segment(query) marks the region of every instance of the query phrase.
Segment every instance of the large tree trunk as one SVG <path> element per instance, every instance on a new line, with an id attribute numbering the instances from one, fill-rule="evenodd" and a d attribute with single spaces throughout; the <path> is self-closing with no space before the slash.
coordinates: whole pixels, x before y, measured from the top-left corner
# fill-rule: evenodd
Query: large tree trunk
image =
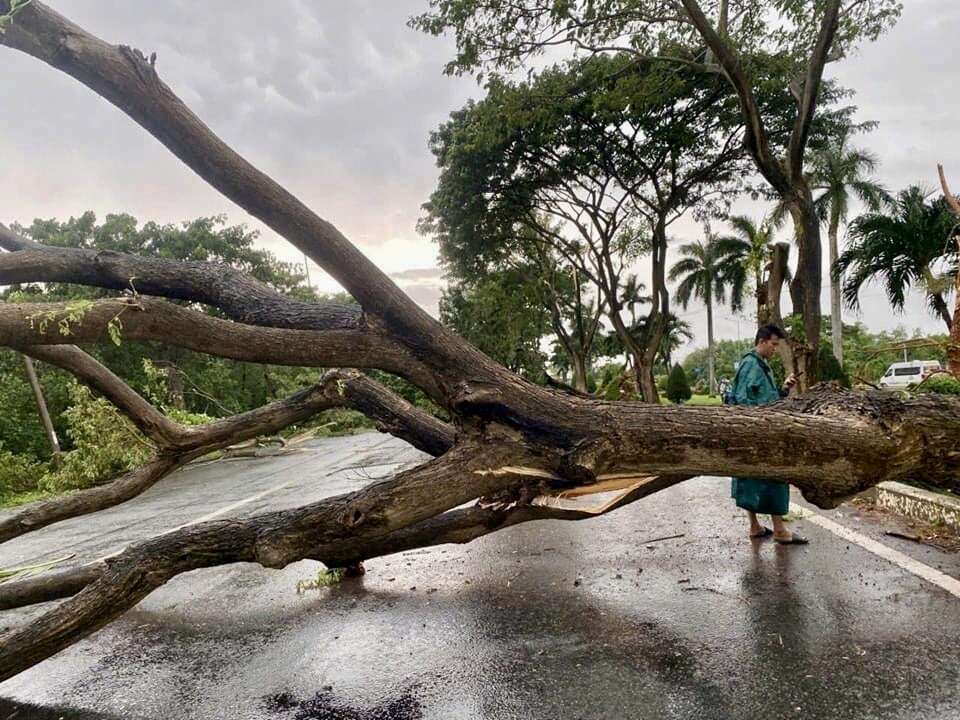
<path id="1" fill-rule="evenodd" d="M 830 222 L 828 232 L 830 265 L 831 305 L 831 337 L 833 354 L 842 366 L 843 360 L 843 332 L 841 311 L 842 307 L 841 291 L 842 287 L 842 278 L 834 275 L 833 270 L 836 265 L 839 255 L 838 246 L 839 214 L 838 210 L 832 207 L 830 215 Z"/>
<path id="2" fill-rule="evenodd" d="M 582 352 L 578 350 L 573 352 L 570 355 L 572 366 L 572 386 L 578 391 L 584 393 L 588 392 L 588 373 L 587 362 Z"/>
<path id="3" fill-rule="evenodd" d="M 799 390 L 804 391 L 816 383 L 818 370 L 818 352 L 821 330 L 820 294 L 821 290 L 822 268 L 820 224 L 809 188 L 803 183 L 797 190 L 797 195 L 788 204 L 794 223 L 796 240 L 798 248 L 798 265 L 790 288 L 794 306 L 794 313 L 802 318 L 804 337 L 801 341 L 791 340 L 797 373 L 803 373 L 798 380 Z"/>
<path id="4" fill-rule="evenodd" d="M 948 349 L 948 369 L 953 376 L 960 379 L 960 268 L 954 279 L 954 310 L 951 318 L 946 312 L 944 307 L 939 307 L 941 313 L 949 319 L 948 325 L 950 337 Z M 947 182 L 943 166 L 938 164 L 938 171 L 941 187 L 946 201 L 956 217 L 960 220 L 960 201 L 951 191 Z M 952 239 L 960 252 L 960 231 L 954 230 L 954 235 Z M 941 298 L 940 306 L 945 306 Z"/>
<path id="5" fill-rule="evenodd" d="M 954 308 L 951 321 L 949 333 L 948 360 L 948 370 L 955 377 L 960 379 L 960 271 L 955 278 L 954 299 Z"/>

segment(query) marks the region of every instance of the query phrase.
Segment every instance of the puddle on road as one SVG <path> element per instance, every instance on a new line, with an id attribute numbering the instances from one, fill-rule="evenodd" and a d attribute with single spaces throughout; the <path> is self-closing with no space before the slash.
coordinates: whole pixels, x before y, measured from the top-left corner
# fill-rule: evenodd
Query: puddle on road
<path id="1" fill-rule="evenodd" d="M 290 693 L 281 693 L 265 697 L 264 704 L 266 709 L 281 718 L 292 720 L 420 720 L 424 717 L 422 705 L 411 690 L 404 691 L 395 698 L 388 699 L 378 705 L 367 708 L 358 708 L 336 698 L 330 688 L 325 688 L 310 698 L 301 701 Z"/>

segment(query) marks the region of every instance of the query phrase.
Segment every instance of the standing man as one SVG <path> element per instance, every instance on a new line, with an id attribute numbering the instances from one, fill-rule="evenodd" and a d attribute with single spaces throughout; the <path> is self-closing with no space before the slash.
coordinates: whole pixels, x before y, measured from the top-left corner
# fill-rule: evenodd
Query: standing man
<path id="1" fill-rule="evenodd" d="M 772 536 L 779 544 L 807 544 L 807 539 L 789 531 L 783 519 L 789 509 L 789 488 L 788 484 L 757 478 L 732 478 L 732 494 L 737 506 L 747 511 L 750 523 L 750 538 L 757 539 Z M 754 348 L 743 356 L 738 366 L 729 398 L 734 405 L 761 406 L 775 402 L 786 395 L 797 379 L 793 373 L 787 378 L 783 388 L 778 388 L 767 361 L 776 353 L 780 343 L 785 336 L 783 331 L 775 325 L 766 325 L 757 331 Z M 773 530 L 759 524 L 757 513 L 771 514 Z"/>

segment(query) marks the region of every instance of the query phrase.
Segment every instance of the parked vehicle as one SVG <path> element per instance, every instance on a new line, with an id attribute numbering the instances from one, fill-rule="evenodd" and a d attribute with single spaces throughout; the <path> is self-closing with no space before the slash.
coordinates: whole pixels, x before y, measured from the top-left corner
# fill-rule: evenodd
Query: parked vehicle
<path id="1" fill-rule="evenodd" d="M 878 383 L 882 388 L 893 389 L 904 389 L 913 384 L 917 384 L 931 374 L 942 370 L 941 362 L 934 360 L 917 360 L 904 362 L 892 363 Z"/>

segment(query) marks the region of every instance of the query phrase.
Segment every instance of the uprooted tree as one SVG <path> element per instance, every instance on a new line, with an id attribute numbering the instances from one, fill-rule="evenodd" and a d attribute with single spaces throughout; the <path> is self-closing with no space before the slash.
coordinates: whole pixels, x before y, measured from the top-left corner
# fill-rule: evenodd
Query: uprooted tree
<path id="1" fill-rule="evenodd" d="M 4 229 L 0 236 L 0 283 L 67 282 L 121 291 L 121 296 L 86 303 L 80 312 L 66 304 L 0 306 L 0 343 L 67 370 L 111 401 L 154 441 L 158 451 L 152 461 L 109 484 L 26 508 L 3 526 L 3 539 L 125 501 L 196 455 L 252 435 L 273 431 L 323 408 L 348 405 L 376 418 L 382 429 L 408 440 L 435 458 L 363 489 L 294 509 L 193 525 L 134 545 L 100 563 L 3 586 L 0 606 L 7 607 L 68 597 L 28 624 L 0 637 L 0 678 L 7 678 L 58 652 L 113 620 L 178 573 L 235 562 L 255 562 L 272 569 L 306 558 L 337 567 L 408 548 L 469 540 L 513 524 L 549 517 L 578 520 L 583 514 L 529 505 L 530 490 L 588 484 L 613 476 L 646 478 L 619 502 L 621 506 L 700 473 L 758 475 L 794 484 L 812 501 L 825 508 L 879 481 L 917 474 L 941 484 L 960 471 L 960 401 L 934 396 L 906 400 L 880 393 L 851 393 L 825 387 L 767 408 L 672 407 L 604 401 L 531 384 L 488 358 L 426 314 L 332 226 L 230 148 L 197 118 L 160 79 L 152 59 L 129 47 L 108 45 L 35 0 L 7 20 L 0 42 L 68 73 L 124 111 L 206 181 L 280 234 L 336 278 L 360 305 L 311 304 L 284 297 L 237 270 L 215 265 L 39 245 Z M 155 341 L 234 359 L 323 367 L 376 368 L 404 377 L 450 413 L 450 425 L 417 410 L 354 370 L 332 370 L 315 386 L 260 409 L 190 429 L 175 424 L 77 346 L 108 338 L 120 322 L 124 338 Z M 216 307 L 226 319 L 205 314 L 175 300 Z M 0 15 L 10 13 L 10 0 L 1 0 Z"/>

